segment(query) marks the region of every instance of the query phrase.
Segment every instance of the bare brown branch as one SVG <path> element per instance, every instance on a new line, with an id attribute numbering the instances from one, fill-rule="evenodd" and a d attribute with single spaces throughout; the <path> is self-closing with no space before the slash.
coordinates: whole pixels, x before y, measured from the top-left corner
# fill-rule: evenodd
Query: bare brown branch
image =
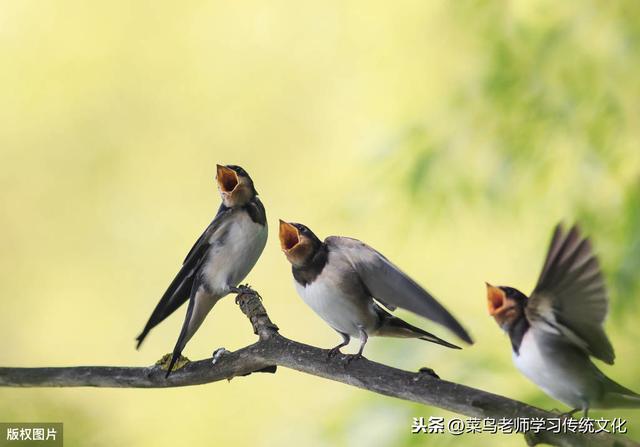
<path id="1" fill-rule="evenodd" d="M 342 356 L 328 358 L 327 351 L 287 339 L 279 334 L 277 326 L 272 323 L 258 295 L 245 293 L 238 296 L 237 301 L 241 309 L 251 322 L 255 333 L 259 336 L 258 342 L 234 352 L 223 352 L 212 366 L 212 359 L 191 362 L 165 379 L 165 372 L 156 366 L 146 367 L 91 367 L 87 366 L 51 368 L 0 368 L 0 386 L 21 387 L 74 387 L 78 386 L 133 388 L 156 388 L 198 385 L 250 374 L 254 372 L 275 372 L 275 366 L 281 366 L 385 395 L 440 408 L 470 417 L 487 418 L 559 418 L 557 415 L 505 397 L 433 377 L 429 374 L 408 372 L 364 359 L 347 363 Z M 588 435 L 569 433 L 540 432 L 527 434 L 528 445 L 543 443 L 560 446 L 640 446 L 628 438 L 606 434 Z"/>

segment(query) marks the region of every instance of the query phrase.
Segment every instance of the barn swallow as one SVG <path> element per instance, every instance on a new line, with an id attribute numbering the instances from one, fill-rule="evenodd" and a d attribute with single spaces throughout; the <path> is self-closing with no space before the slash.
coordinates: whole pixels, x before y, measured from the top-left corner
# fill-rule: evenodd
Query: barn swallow
<path id="1" fill-rule="evenodd" d="M 216 179 L 222 202 L 215 217 L 188 253 L 179 272 L 166 291 L 155 308 L 142 332 L 137 338 L 139 347 L 151 329 L 161 322 L 189 299 L 186 315 L 180 334 L 172 354 L 167 373 L 168 376 L 184 348 L 218 300 L 230 293 L 240 293 L 238 285 L 252 269 L 265 247 L 268 232 L 265 211 L 251 178 L 243 168 L 233 165 L 217 165 Z"/>
<path id="2" fill-rule="evenodd" d="M 387 312 L 382 306 L 392 311 L 400 307 L 444 325 L 467 343 L 473 343 L 471 337 L 452 315 L 425 290 L 377 251 L 358 240 L 345 237 L 331 236 L 322 241 L 307 227 L 298 223 L 290 223 L 280 220 L 279 234 L 282 250 L 291 264 L 296 290 L 303 300 L 326 322 L 343 337 L 343 342 L 329 351 L 330 356 L 335 355 L 355 337 L 360 339 L 359 351 L 354 358 L 361 357 L 369 336 L 382 336 L 421 339 L 456 349 L 460 348 L 430 333 L 411 325 Z"/>
<path id="3" fill-rule="evenodd" d="M 529 298 L 518 290 L 510 287 L 487 285 L 488 311 L 510 338 L 515 366 L 527 377 L 549 395 L 574 409 L 569 414 L 582 410 L 587 418 L 589 408 L 640 407 L 640 395 L 618 384 L 604 375 L 590 360 L 590 355 L 609 364 L 614 364 L 614 350 L 602 326 L 608 310 L 608 298 L 602 274 L 588 238 L 582 237 L 578 226 L 573 226 L 567 233 L 559 223 L 555 229 L 538 282 Z"/>

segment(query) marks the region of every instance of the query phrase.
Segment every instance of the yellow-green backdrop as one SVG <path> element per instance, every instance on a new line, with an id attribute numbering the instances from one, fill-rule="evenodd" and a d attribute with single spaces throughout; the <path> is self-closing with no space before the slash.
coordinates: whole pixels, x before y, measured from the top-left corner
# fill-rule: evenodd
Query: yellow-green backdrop
<path id="1" fill-rule="evenodd" d="M 532 290 L 554 223 L 580 221 L 599 252 L 611 294 L 611 312 L 606 326 L 617 352 L 617 363 L 604 372 L 640 392 L 640 279 L 640 9 L 637 2 L 471 1 L 279 1 L 92 2 L 68 0 L 1 0 L 0 9 L 0 366 L 87 365 L 148 365 L 173 348 L 183 317 L 183 309 L 154 331 L 140 351 L 134 350 L 134 339 L 196 237 L 212 217 L 219 203 L 214 181 L 215 163 L 239 163 L 252 175 L 267 209 L 271 232 L 264 255 L 247 280 L 263 294 L 267 309 L 286 337 L 328 348 L 340 339 L 297 298 L 275 231 L 278 217 L 306 223 L 322 237 L 332 234 L 355 236 L 378 248 L 439 297 L 471 331 L 478 342 L 460 352 L 417 341 L 371 340 L 367 354 L 371 359 L 412 370 L 429 365 L 445 378 L 549 408 L 562 407 L 524 379 L 511 364 L 509 342 L 486 313 L 484 280 Z M 0 421 L 63 421 L 68 446 L 224 445 L 283 446 L 515 445 L 521 438 L 488 436 L 411 436 L 412 416 L 453 415 L 281 369 L 276 375 L 258 375 L 205 386 L 167 390 L 99 389 L 0 389 Z M 231 298 L 219 304 L 184 352 L 191 358 L 204 358 L 220 345 L 232 350 L 253 342 L 253 333 Z M 631 436 L 640 439 L 640 413 L 608 410 L 594 415 L 627 417 Z M 408 319 L 454 341 L 443 329 L 403 313 Z"/>

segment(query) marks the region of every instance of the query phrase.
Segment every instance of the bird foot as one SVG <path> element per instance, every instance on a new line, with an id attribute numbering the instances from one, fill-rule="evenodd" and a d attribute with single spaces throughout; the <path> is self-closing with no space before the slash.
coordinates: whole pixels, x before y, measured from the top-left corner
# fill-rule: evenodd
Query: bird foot
<path id="1" fill-rule="evenodd" d="M 167 371 L 171 362 L 172 357 L 172 353 L 167 353 L 162 358 L 155 362 L 155 366 L 159 366 L 161 370 Z M 173 367 L 172 372 L 182 368 L 187 365 L 191 361 L 186 357 L 180 355 L 176 361 Z"/>
<path id="2" fill-rule="evenodd" d="M 262 298 L 258 292 L 251 288 L 249 284 L 243 284 L 245 285 L 240 285 L 237 287 L 232 287 L 228 290 L 232 293 L 238 294 L 237 295 L 235 299 L 235 303 L 238 304 L 238 298 L 243 294 L 248 294 L 253 295 L 257 297 L 262 301 Z"/>
<path id="3" fill-rule="evenodd" d="M 229 352 L 231 352 L 222 347 L 221 347 L 217 349 L 212 353 L 212 365 L 215 365 L 220 358 L 225 354 Z"/>
<path id="4" fill-rule="evenodd" d="M 437 374 L 432 368 L 426 367 L 421 367 L 418 372 L 421 374 L 429 375 L 430 376 L 437 379 L 441 379 L 440 378 Z"/>
<path id="5" fill-rule="evenodd" d="M 343 346 L 336 346 L 328 351 L 328 358 L 332 358 L 336 356 L 341 353 L 340 348 Z"/>

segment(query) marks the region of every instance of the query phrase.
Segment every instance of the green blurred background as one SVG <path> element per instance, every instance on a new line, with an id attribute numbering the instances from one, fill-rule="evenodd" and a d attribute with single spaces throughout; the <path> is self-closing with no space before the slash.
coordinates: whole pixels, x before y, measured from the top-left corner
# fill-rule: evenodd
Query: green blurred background
<path id="1" fill-rule="evenodd" d="M 0 11 L 0 363 L 3 367 L 89 364 L 148 365 L 172 349 L 182 323 L 184 308 L 153 332 L 139 352 L 133 342 L 189 248 L 216 211 L 219 201 L 213 180 L 216 162 L 240 164 L 251 173 L 267 209 L 271 232 L 265 252 L 248 279 L 262 294 L 271 316 L 287 337 L 326 348 L 340 340 L 296 295 L 274 231 L 278 217 L 306 223 L 321 237 L 335 233 L 360 238 L 383 252 L 438 296 L 471 331 L 478 343 L 460 352 L 417 341 L 370 340 L 368 358 L 412 370 L 429 365 L 445 378 L 549 408 L 563 408 L 523 378 L 511 363 L 509 342 L 486 313 L 484 280 L 532 290 L 554 223 L 580 221 L 599 252 L 611 294 L 611 312 L 606 326 L 617 352 L 616 366 L 603 368 L 614 379 L 640 392 L 640 305 L 640 3 L 633 1 L 600 2 L 352 1 L 301 2 L 287 1 L 90 2 L 69 0 L 1 0 Z M 365 446 L 521 444 L 519 436 L 410 436 L 412 416 L 454 416 L 442 410 L 419 406 L 281 369 L 276 375 L 258 375 L 205 386 L 168 390 L 54 389 L 0 389 L 0 421 L 64 421 L 67 445 L 246 445 Z M 221 302 L 184 352 L 192 359 L 204 358 L 221 345 L 232 351 L 255 340 L 249 326 L 230 298 Z M 628 417 L 631 436 L 640 439 L 640 413 L 630 411 L 593 411 L 594 416 Z M 411 321 L 455 341 L 445 330 L 404 313 Z"/>

